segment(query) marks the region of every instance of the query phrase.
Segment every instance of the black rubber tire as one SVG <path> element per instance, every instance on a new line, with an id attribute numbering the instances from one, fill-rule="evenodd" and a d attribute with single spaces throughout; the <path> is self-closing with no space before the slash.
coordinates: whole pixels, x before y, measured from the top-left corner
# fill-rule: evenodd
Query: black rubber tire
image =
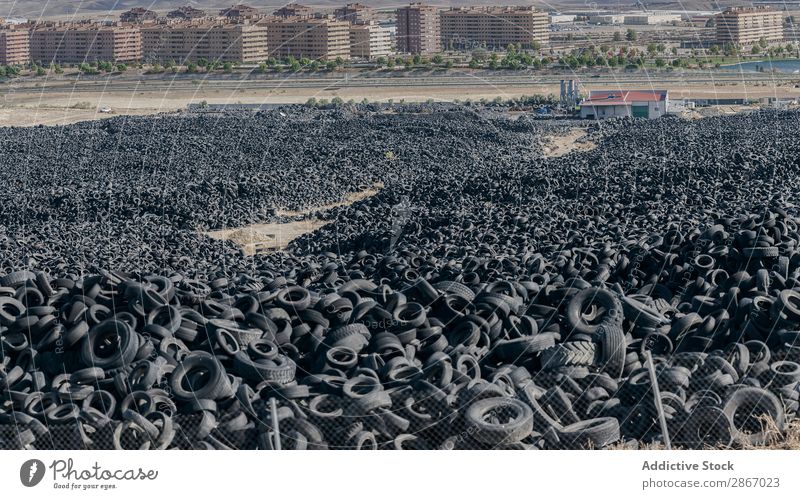
<path id="1" fill-rule="evenodd" d="M 97 367 L 105 370 L 127 366 L 131 365 L 135 358 L 139 348 L 139 335 L 132 330 L 128 323 L 120 321 L 109 319 L 91 328 L 80 346 L 80 360 L 86 367 Z M 110 347 L 114 347 L 113 350 L 104 351 Z"/>
<path id="2" fill-rule="evenodd" d="M 751 420 L 751 425 L 762 426 L 763 422 L 755 421 L 759 416 L 764 415 L 769 417 L 777 430 L 782 434 L 785 428 L 785 412 L 783 406 L 778 398 L 770 392 L 764 389 L 755 387 L 743 387 L 730 393 L 724 403 L 723 411 L 731 424 L 733 440 L 743 446 L 757 446 L 766 444 L 770 438 L 769 432 L 764 430 L 752 432 L 745 431 L 741 428 L 742 424 L 738 417 L 738 412 L 741 408 L 746 411 L 745 415 L 747 420 Z M 756 409 L 761 409 L 757 414 Z"/>
<path id="3" fill-rule="evenodd" d="M 627 343 L 621 327 L 615 324 L 604 323 L 597 328 L 596 334 L 600 347 L 598 362 L 600 369 L 608 374 L 615 379 L 619 379 L 622 375 L 625 365 Z"/>
<path id="4" fill-rule="evenodd" d="M 594 343 L 586 341 L 572 341 L 558 344 L 541 352 L 540 358 L 542 369 L 551 370 L 566 366 L 593 366 L 597 361 L 597 348 Z"/>
<path id="5" fill-rule="evenodd" d="M 177 365 L 171 376 L 170 383 L 172 394 L 176 399 L 186 402 L 201 399 L 216 400 L 233 396 L 234 392 L 224 368 L 215 357 L 207 354 L 194 354 L 187 357 Z M 207 381 L 201 387 L 184 387 L 184 381 L 190 374 L 199 369 L 203 369 L 207 374 Z"/>
<path id="6" fill-rule="evenodd" d="M 433 284 L 433 288 L 448 295 L 455 295 L 471 303 L 475 298 L 475 293 L 468 287 L 464 284 L 452 281 L 440 281 Z"/>
<path id="7" fill-rule="evenodd" d="M 517 338 L 510 340 L 501 340 L 497 342 L 494 350 L 499 359 L 509 361 L 515 361 L 521 357 L 535 354 L 555 346 L 555 336 L 551 333 L 539 333 L 539 334 Z"/>
<path id="8" fill-rule="evenodd" d="M 285 384 L 294 381 L 296 373 L 296 363 L 289 358 L 283 355 L 279 355 L 272 359 L 260 359 L 257 361 L 251 360 L 244 351 L 240 351 L 234 356 L 233 361 L 234 369 L 238 374 L 247 379 L 253 381 L 267 381 L 280 384 Z"/>
<path id="9" fill-rule="evenodd" d="M 612 417 L 603 417 L 593 419 L 583 420 L 563 428 L 558 434 L 562 446 L 569 448 L 591 449 L 602 449 L 613 443 L 617 442 L 621 439 L 620 426 L 618 420 Z"/>
<path id="10" fill-rule="evenodd" d="M 533 413 L 530 407 L 518 399 L 496 397 L 479 400 L 470 405 L 465 414 L 465 419 L 468 430 L 473 438 L 482 443 L 492 445 L 520 442 L 533 432 Z M 508 412 L 509 421 L 504 423 L 487 421 L 487 416 L 496 411 Z"/>
<path id="11" fill-rule="evenodd" d="M 580 291 L 573 296 L 568 305 L 565 314 L 565 318 L 570 328 L 570 333 L 594 334 L 600 323 L 605 322 L 616 324 L 621 324 L 623 316 L 623 311 L 620 302 L 612 292 L 605 289 L 594 287 L 590 287 Z M 596 303 L 605 310 L 601 320 L 596 324 L 589 324 L 582 316 L 582 310 L 586 305 Z"/>

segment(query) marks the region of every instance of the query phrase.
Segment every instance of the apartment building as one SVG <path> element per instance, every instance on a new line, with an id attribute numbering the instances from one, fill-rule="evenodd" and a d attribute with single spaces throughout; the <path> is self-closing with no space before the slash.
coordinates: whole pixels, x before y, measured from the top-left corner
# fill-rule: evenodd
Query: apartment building
<path id="1" fill-rule="evenodd" d="M 250 19 L 260 17 L 261 13 L 256 8 L 242 4 L 238 4 L 221 10 L 218 15 L 230 19 Z"/>
<path id="2" fill-rule="evenodd" d="M 447 48 L 472 48 L 483 45 L 492 48 L 505 48 L 510 44 L 529 49 L 533 44 L 546 45 L 549 40 L 549 19 L 547 13 L 530 7 L 465 7 L 463 8 L 454 8 L 441 12 L 441 38 L 443 46 Z"/>
<path id="3" fill-rule="evenodd" d="M 334 17 L 339 20 L 349 22 L 353 24 L 367 24 L 375 20 L 375 12 L 371 7 L 358 3 L 350 3 L 342 7 L 335 9 L 334 13 Z"/>
<path id="4" fill-rule="evenodd" d="M 397 24 L 396 39 L 398 52 L 414 54 L 429 54 L 441 51 L 441 39 L 439 10 L 435 7 L 418 3 L 413 3 L 408 6 L 399 8 L 396 10 Z"/>
<path id="5" fill-rule="evenodd" d="M 273 15 L 284 18 L 295 18 L 306 19 L 314 17 L 313 9 L 310 7 L 294 3 L 290 3 L 273 12 Z"/>
<path id="6" fill-rule="evenodd" d="M 268 56 L 267 32 L 265 27 L 256 24 L 230 23 L 215 21 L 191 21 L 176 23 L 164 23 L 141 28 L 144 59 L 149 62 L 162 62 L 173 61 L 180 63 L 190 61 L 195 62 L 201 58 L 209 61 L 253 63 L 264 61 Z"/>
<path id="7" fill-rule="evenodd" d="M 191 6 L 187 5 L 188 6 L 183 6 L 171 11 L 166 15 L 167 19 L 182 21 L 187 21 L 204 18 L 207 15 L 205 11 L 195 8 Z"/>
<path id="8" fill-rule="evenodd" d="M 141 23 L 149 21 L 154 21 L 158 18 L 156 12 L 140 7 L 136 7 L 124 12 L 120 16 L 120 21 L 126 23 Z"/>
<path id="9" fill-rule="evenodd" d="M 368 60 L 373 60 L 379 57 L 386 57 L 392 54 L 392 47 L 390 34 L 390 30 L 377 25 L 377 23 L 350 24 L 350 57 Z"/>
<path id="10" fill-rule="evenodd" d="M 20 65 L 29 64 L 30 59 L 29 30 L 24 28 L 3 27 L 0 31 L 0 65 Z"/>
<path id="11" fill-rule="evenodd" d="M 768 6 L 761 6 L 757 7 L 734 7 L 726 10 L 716 16 L 716 43 L 720 44 L 751 45 L 758 42 L 762 38 L 769 42 L 779 42 L 783 40 L 783 15 Z"/>
<path id="12" fill-rule="evenodd" d="M 133 62 L 142 59 L 142 43 L 141 34 L 138 27 L 123 25 L 103 25 L 92 23 L 52 24 L 34 27 L 30 34 L 30 59 L 45 65 L 52 63 L 73 64 L 95 61 L 124 62 Z"/>
<path id="13" fill-rule="evenodd" d="M 259 26 L 264 26 L 267 30 L 267 43 L 270 49 L 270 55 L 277 57 L 293 56 L 298 58 L 303 57 L 320 60 L 331 60 L 341 57 L 345 59 L 350 59 L 350 27 L 349 23 L 328 18 L 305 19 L 301 18 L 275 18 L 259 22 Z"/>

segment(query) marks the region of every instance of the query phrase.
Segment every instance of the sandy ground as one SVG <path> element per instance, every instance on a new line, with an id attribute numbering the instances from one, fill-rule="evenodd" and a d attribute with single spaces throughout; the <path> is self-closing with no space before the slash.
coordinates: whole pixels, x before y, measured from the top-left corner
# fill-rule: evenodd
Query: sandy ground
<path id="1" fill-rule="evenodd" d="M 253 104 L 304 103 L 312 97 L 318 100 L 339 97 L 344 100 L 395 101 L 443 101 L 493 99 L 498 96 L 505 99 L 536 94 L 559 94 L 558 84 L 509 84 L 466 86 L 348 87 L 321 89 L 323 88 L 217 89 L 198 86 L 196 90 L 175 90 L 153 89 L 143 86 L 135 91 L 114 89 L 112 84 L 103 90 L 74 92 L 43 91 L 41 85 L 18 85 L 11 91 L 0 96 L 0 126 L 58 125 L 91 119 L 109 117 L 93 111 L 105 106 L 112 108 L 117 115 L 124 114 L 139 115 L 173 111 L 185 108 L 189 104 L 204 101 L 213 104 Z M 652 87 L 667 88 L 673 101 L 685 98 L 725 98 L 800 97 L 800 89 L 789 83 L 730 83 L 710 85 L 660 84 L 654 80 Z M 609 87 L 609 83 L 594 83 L 585 79 L 581 88 L 585 91 Z"/>
<path id="2" fill-rule="evenodd" d="M 543 151 L 545 156 L 550 157 L 560 157 L 575 151 L 588 151 L 597 147 L 595 143 L 590 141 L 579 141 L 586 136 L 586 129 L 575 128 L 566 134 L 545 137 L 543 141 Z"/>
<path id="3" fill-rule="evenodd" d="M 342 202 L 326 205 L 303 211 L 277 210 L 277 216 L 307 217 L 302 220 L 285 223 L 261 224 L 255 224 L 243 227 L 207 232 L 207 236 L 217 240 L 228 240 L 240 246 L 244 254 L 248 255 L 285 249 L 291 241 L 302 235 L 315 231 L 327 223 L 313 217 L 313 213 L 351 204 L 375 195 L 384 185 L 378 184 L 372 188 L 348 195 Z"/>

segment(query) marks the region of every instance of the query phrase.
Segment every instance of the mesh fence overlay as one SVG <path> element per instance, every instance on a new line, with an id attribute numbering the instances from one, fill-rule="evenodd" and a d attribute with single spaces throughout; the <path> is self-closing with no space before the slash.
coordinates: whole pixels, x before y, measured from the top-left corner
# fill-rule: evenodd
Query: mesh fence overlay
<path id="1" fill-rule="evenodd" d="M 52 221 L 76 210 L 52 207 L 48 189 L 36 189 L 43 201 L 12 197 L 0 210 L 20 231 L 0 240 L 7 252 L 0 275 L 0 449 L 592 449 L 671 445 L 683 448 L 752 448 L 779 442 L 796 421 L 800 380 L 800 235 L 796 208 L 789 202 L 800 190 L 800 147 L 796 137 L 797 113 L 764 113 L 692 123 L 677 120 L 621 121 L 598 148 L 577 158 L 522 161 L 537 151 L 508 130 L 527 127 L 522 119 L 488 131 L 481 120 L 464 136 L 464 113 L 432 113 L 412 136 L 382 118 L 384 134 L 406 138 L 398 144 L 419 154 L 413 161 L 395 159 L 396 147 L 373 150 L 348 171 L 338 160 L 325 163 L 344 178 L 383 158 L 406 178 L 390 179 L 375 197 L 325 213 L 330 223 L 294 241 L 288 251 L 245 258 L 229 246 L 221 253 L 202 250 L 183 261 L 182 252 L 207 239 L 197 234 L 159 253 L 155 239 L 136 239 L 140 219 L 132 215 L 110 261 L 134 263 L 137 270 L 157 267 L 152 253 L 175 264 L 153 273 L 104 272 L 100 253 L 89 253 L 91 273 L 70 270 L 67 260 L 53 258 L 52 277 L 39 265 L 48 243 L 15 235 L 70 228 Z M 126 202 L 138 183 L 126 183 L 106 220 L 116 220 L 119 206 L 147 205 L 151 218 L 195 193 L 181 177 L 182 196 Z M 107 211 L 108 199 L 88 185 L 67 198 L 86 212 Z M 265 176 L 257 189 L 245 178 L 253 208 L 269 206 L 260 193 L 295 181 Z M 104 240 L 75 233 L 56 252 L 105 247 Z M 245 212 L 227 182 L 219 196 L 200 198 L 193 207 L 214 198 Z M 95 132 L 104 143 L 121 140 L 121 120 Z M 314 120 L 310 111 L 275 141 L 300 134 Z M 441 135 L 461 138 L 445 147 L 419 141 Z M 295 172 L 311 158 L 295 153 L 297 164 L 269 170 Z M 164 214 L 158 227 L 176 238 L 182 225 L 168 225 Z M 340 113 L 318 121 L 333 129 L 343 122 Z M 488 158 L 459 146 L 472 143 L 489 149 Z M 187 208 L 186 225 L 204 212 Z M 140 163 L 139 143 L 125 148 Z M 201 265 L 207 273 L 174 270 Z M 5 164 L 27 164 L 22 153 Z M 343 143 L 369 149 L 350 136 Z M 356 135 L 369 129 L 341 127 Z M 297 183 L 317 181 L 292 174 Z"/>

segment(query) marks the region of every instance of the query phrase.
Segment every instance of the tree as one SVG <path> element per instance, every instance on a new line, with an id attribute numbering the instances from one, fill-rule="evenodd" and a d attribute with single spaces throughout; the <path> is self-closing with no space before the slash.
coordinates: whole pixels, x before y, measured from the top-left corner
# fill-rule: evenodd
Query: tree
<path id="1" fill-rule="evenodd" d="M 194 63 L 190 61 L 190 62 L 187 63 L 187 72 L 190 73 L 196 73 L 198 68 L 197 64 Z"/>
<path id="2" fill-rule="evenodd" d="M 454 64 L 452 60 L 453 59 L 448 59 L 445 64 L 445 66 L 448 70 L 449 69 L 453 68 Z"/>
<path id="3" fill-rule="evenodd" d="M 720 52 L 720 47 L 717 45 L 712 45 L 712 47 L 710 49 L 711 54 L 714 55 L 718 55 Z"/>
<path id="4" fill-rule="evenodd" d="M 37 66 L 36 68 L 36 72 L 37 76 L 42 76 L 46 75 L 47 72 L 46 71 L 42 66 Z"/>
<path id="5" fill-rule="evenodd" d="M 469 60 L 468 67 L 471 69 L 477 69 L 479 66 L 479 64 L 477 60 L 473 58 Z"/>
<path id="6" fill-rule="evenodd" d="M 439 54 L 435 54 L 432 58 L 432 62 L 435 64 L 441 64 L 443 61 L 443 57 Z"/>
<path id="7" fill-rule="evenodd" d="M 762 48 L 766 48 L 768 44 L 767 40 L 763 37 L 761 37 L 758 42 L 759 46 Z"/>
<path id="8" fill-rule="evenodd" d="M 647 46 L 647 52 L 652 55 L 656 53 L 657 49 L 657 45 L 654 43 L 649 43 Z"/>
<path id="9" fill-rule="evenodd" d="M 317 60 L 312 60 L 309 66 L 312 71 L 318 71 L 320 67 L 320 62 Z"/>
<path id="10" fill-rule="evenodd" d="M 657 44 L 657 50 L 659 53 L 663 53 L 666 49 L 665 45 L 661 43 Z"/>
<path id="11" fill-rule="evenodd" d="M 414 65 L 420 65 L 422 61 L 421 55 L 417 54 L 415 56 L 414 54 L 412 61 Z"/>
<path id="12" fill-rule="evenodd" d="M 760 49 L 758 45 L 753 45 L 751 49 L 751 54 L 755 54 L 753 55 L 760 53 Z"/>
<path id="13" fill-rule="evenodd" d="M 677 47 L 673 47 L 671 48 L 671 52 L 673 55 L 677 55 L 678 51 L 678 49 Z"/>
<path id="14" fill-rule="evenodd" d="M 602 56 L 598 56 L 595 60 L 594 64 L 601 67 L 606 66 L 607 62 L 605 58 Z"/>
<path id="15" fill-rule="evenodd" d="M 629 28 L 626 33 L 625 37 L 627 41 L 636 41 L 638 37 L 637 33 L 634 29 Z"/>
<path id="16" fill-rule="evenodd" d="M 609 52 L 610 48 L 607 44 L 604 44 L 600 45 L 600 52 L 604 54 L 606 54 Z"/>
<path id="17" fill-rule="evenodd" d="M 376 59 L 376 61 L 377 65 L 381 67 L 387 64 L 387 60 L 386 57 L 382 56 L 381 56 Z"/>
<path id="18" fill-rule="evenodd" d="M 223 68 L 224 72 L 228 73 L 232 73 L 233 71 L 233 66 L 231 62 L 225 62 L 223 66 Z"/>
<path id="19" fill-rule="evenodd" d="M 301 67 L 299 61 L 295 60 L 290 64 L 290 69 L 292 72 L 296 72 L 300 71 Z"/>
<path id="20" fill-rule="evenodd" d="M 387 67 L 391 69 L 395 67 L 395 59 L 391 58 L 388 58 L 387 63 L 386 62 Z"/>
<path id="21" fill-rule="evenodd" d="M 344 60 L 341 56 L 337 56 L 339 57 L 336 57 L 335 62 L 337 66 L 341 66 L 343 65 L 345 61 Z"/>
<path id="22" fill-rule="evenodd" d="M 657 67 L 662 68 L 666 66 L 666 63 L 664 59 L 659 57 L 655 59 L 655 63 Z"/>
<path id="23" fill-rule="evenodd" d="M 538 41 L 533 41 L 531 44 L 531 49 L 535 51 L 537 51 L 541 50 L 541 43 Z"/>
<path id="24" fill-rule="evenodd" d="M 619 31 L 615 31 L 613 35 L 613 41 L 617 42 L 622 41 L 622 36 L 620 32 Z"/>
<path id="25" fill-rule="evenodd" d="M 326 69 L 329 71 L 334 71 L 337 67 L 335 61 L 327 61 L 326 65 Z"/>

